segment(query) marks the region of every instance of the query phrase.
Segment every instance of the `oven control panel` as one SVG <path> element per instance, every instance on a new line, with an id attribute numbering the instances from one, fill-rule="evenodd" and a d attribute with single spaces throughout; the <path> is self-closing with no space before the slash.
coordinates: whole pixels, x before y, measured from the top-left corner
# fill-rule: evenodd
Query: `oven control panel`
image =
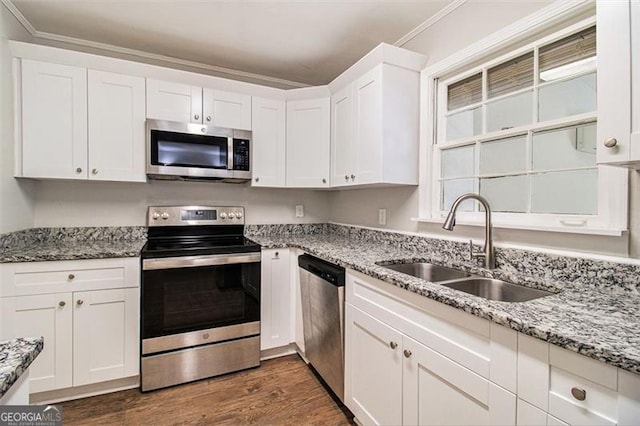
<path id="1" fill-rule="evenodd" d="M 192 206 L 152 206 L 148 208 L 147 223 L 148 226 L 178 226 L 201 225 L 244 225 L 244 207 Z"/>

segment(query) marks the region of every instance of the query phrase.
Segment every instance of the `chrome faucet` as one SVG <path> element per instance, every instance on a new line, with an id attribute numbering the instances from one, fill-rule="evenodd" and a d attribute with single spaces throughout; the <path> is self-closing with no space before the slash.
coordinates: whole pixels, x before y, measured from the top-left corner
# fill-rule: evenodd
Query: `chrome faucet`
<path id="1" fill-rule="evenodd" d="M 455 225 L 455 215 L 460 203 L 467 199 L 475 199 L 481 203 L 485 211 L 485 243 L 482 252 L 474 252 L 472 240 L 470 240 L 470 254 L 471 260 L 477 257 L 484 257 L 484 265 L 486 268 L 493 269 L 495 268 L 495 257 L 492 238 L 492 233 L 491 210 L 488 201 L 483 197 L 474 193 L 467 193 L 457 198 L 452 205 L 450 210 L 442 226 L 444 230 L 452 231 Z"/>

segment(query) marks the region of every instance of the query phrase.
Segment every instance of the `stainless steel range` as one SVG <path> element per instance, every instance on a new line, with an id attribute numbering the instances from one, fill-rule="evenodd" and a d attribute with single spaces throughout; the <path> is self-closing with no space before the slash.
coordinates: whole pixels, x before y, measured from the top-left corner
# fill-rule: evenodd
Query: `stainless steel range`
<path id="1" fill-rule="evenodd" d="M 238 207 L 183 206 L 161 206 L 148 208 L 148 241 L 142 251 L 141 342 L 141 391 L 148 391 L 243 369 L 258 366 L 260 353 L 260 246 L 244 238 L 244 208 Z"/>

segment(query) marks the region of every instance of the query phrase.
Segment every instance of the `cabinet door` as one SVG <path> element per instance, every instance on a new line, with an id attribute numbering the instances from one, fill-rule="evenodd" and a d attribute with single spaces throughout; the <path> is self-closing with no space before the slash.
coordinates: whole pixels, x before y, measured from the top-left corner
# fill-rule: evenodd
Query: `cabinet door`
<path id="1" fill-rule="evenodd" d="M 355 179 L 354 150 L 355 144 L 353 128 L 353 85 L 349 85 L 348 87 L 334 94 L 331 99 L 331 186 L 343 186 L 352 184 Z"/>
<path id="2" fill-rule="evenodd" d="M 180 122 L 185 123 L 202 123 L 202 88 L 197 86 L 151 79 L 146 79 L 147 113 L 147 118 Z"/>
<path id="3" fill-rule="evenodd" d="M 356 81 L 354 90 L 355 114 L 355 174 L 354 183 L 360 184 L 378 182 L 381 178 L 381 167 L 382 161 L 381 154 L 383 133 L 382 122 L 382 63 Z M 389 129 L 389 131 L 396 132 L 402 129 Z"/>
<path id="4" fill-rule="evenodd" d="M 223 127 L 237 129 L 252 130 L 252 107 L 251 96 L 230 92 L 208 89 L 203 89 L 203 102 L 204 124 L 211 124 L 217 127 Z"/>
<path id="5" fill-rule="evenodd" d="M 266 99 L 254 97 L 252 101 L 252 122 L 253 126 L 252 135 L 252 173 L 253 177 L 252 186 L 285 187 L 286 159 L 286 110 L 284 101 Z"/>
<path id="6" fill-rule="evenodd" d="M 403 425 L 402 407 L 403 403 L 402 375 L 403 371 L 401 348 L 402 344 L 402 335 L 397 331 L 347 303 L 345 323 L 345 403 L 361 424 Z"/>
<path id="7" fill-rule="evenodd" d="M 143 78 L 92 70 L 88 70 L 88 94 L 89 170 L 89 179 L 97 180 L 146 182 L 145 171 L 145 82 Z"/>
<path id="8" fill-rule="evenodd" d="M 597 130 L 597 157 L 598 163 L 604 164 L 608 163 L 613 164 L 640 160 L 640 141 L 636 140 L 634 145 L 631 144 L 631 90 L 632 86 L 631 63 L 631 21 L 630 16 L 631 2 L 627 0 L 620 1 L 603 1 L 597 3 L 597 49 L 598 55 L 597 88 L 598 119 Z M 616 140 L 615 146 L 606 147 L 604 142 L 612 138 Z"/>
<path id="9" fill-rule="evenodd" d="M 289 250 L 283 249 L 262 251 L 261 269 L 261 350 L 269 349 L 288 345 L 291 341 L 291 306 L 290 297 L 291 293 L 290 284 L 290 257 Z"/>
<path id="10" fill-rule="evenodd" d="M 139 354 L 139 312 L 138 289 L 120 289 L 78 292 L 73 293 L 73 307 L 74 313 L 73 330 L 74 346 L 73 385 L 78 386 L 126 377 L 138 374 Z"/>
<path id="11" fill-rule="evenodd" d="M 404 335 L 403 340 L 403 424 L 438 425 L 493 425 L 498 424 L 503 425 L 516 424 L 516 396 L 457 363 Z"/>
<path id="12" fill-rule="evenodd" d="M 325 97 L 320 99 L 287 101 L 287 140 L 286 181 L 288 187 L 329 187 L 330 115 L 330 99 Z"/>
<path id="13" fill-rule="evenodd" d="M 2 339 L 30 336 L 44 336 L 44 347 L 42 351 L 30 367 L 30 392 L 34 393 L 69 387 L 72 385 L 72 297 L 70 293 L 11 297 L 2 299 L 2 328 L 1 333 Z"/>
<path id="14" fill-rule="evenodd" d="M 21 78 L 22 96 L 22 171 L 21 176 L 28 177 L 77 179 L 87 179 L 87 80 L 85 68 L 47 63 L 23 59 L 21 64 L 22 68 Z"/>

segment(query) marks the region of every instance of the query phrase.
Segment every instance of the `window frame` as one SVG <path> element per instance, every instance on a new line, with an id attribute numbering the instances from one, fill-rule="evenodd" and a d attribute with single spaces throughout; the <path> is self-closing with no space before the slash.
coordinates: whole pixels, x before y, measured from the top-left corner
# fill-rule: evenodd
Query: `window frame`
<path id="1" fill-rule="evenodd" d="M 437 105 L 446 105 L 447 91 L 442 89 L 447 84 L 464 79 L 533 50 L 537 59 L 538 48 L 596 25 L 595 3 L 589 2 L 580 4 L 553 4 L 514 24 L 423 70 L 421 74 L 421 112 L 419 215 L 418 221 L 442 223 L 447 212 L 440 211 L 440 178 L 441 174 L 440 149 L 437 144 L 439 132 L 444 133 L 442 117 L 451 111 L 438 114 Z M 539 214 L 531 213 L 510 213 L 494 212 L 493 217 L 494 227 L 507 228 L 618 236 L 627 230 L 628 172 L 624 169 L 611 166 L 598 165 L 598 215 Z M 527 130 L 519 127 L 452 141 L 441 146 L 450 147 L 468 145 L 478 140 L 501 139 L 524 133 L 533 127 L 538 131 L 597 121 L 597 111 L 525 126 Z M 484 212 L 461 212 L 457 216 L 457 223 L 468 225 L 484 225 Z M 576 16 L 583 16 L 577 22 L 551 32 L 561 22 Z M 532 39 L 543 30 L 547 34 L 512 50 L 502 53 L 519 42 Z M 537 88 L 548 83 L 535 82 L 533 86 L 510 94 L 532 89 L 537 94 Z M 538 79 L 537 61 L 535 61 L 534 78 Z M 486 73 L 483 73 L 483 88 L 486 83 Z M 454 110 L 459 111 L 474 107 L 468 106 Z M 476 107 L 487 100 L 483 89 L 483 100 Z"/>

